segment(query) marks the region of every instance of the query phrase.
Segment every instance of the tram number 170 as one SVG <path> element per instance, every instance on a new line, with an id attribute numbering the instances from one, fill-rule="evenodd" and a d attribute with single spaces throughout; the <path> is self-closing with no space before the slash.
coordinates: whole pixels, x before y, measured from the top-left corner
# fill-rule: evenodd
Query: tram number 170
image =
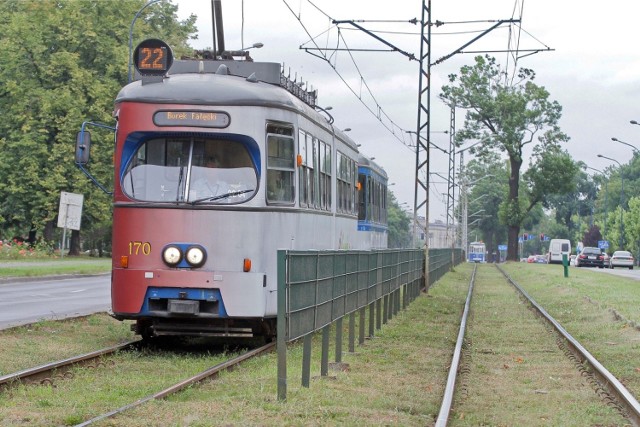
<path id="1" fill-rule="evenodd" d="M 129 244 L 129 255 L 149 255 L 151 252 L 151 246 L 149 242 L 134 241 L 130 241 Z"/>

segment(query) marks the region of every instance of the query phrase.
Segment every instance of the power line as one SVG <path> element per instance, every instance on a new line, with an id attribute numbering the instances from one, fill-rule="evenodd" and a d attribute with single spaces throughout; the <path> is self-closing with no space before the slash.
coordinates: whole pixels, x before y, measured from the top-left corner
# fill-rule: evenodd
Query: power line
<path id="1" fill-rule="evenodd" d="M 331 60 L 333 55 L 328 57 L 325 49 L 321 49 L 318 45 L 315 38 L 311 36 L 307 28 L 302 21 L 301 17 L 296 14 L 289 5 L 286 0 L 282 1 L 296 18 L 309 38 L 309 40 L 315 47 L 319 54 L 315 54 L 311 52 L 305 47 L 305 51 L 327 62 L 336 74 L 349 90 L 372 115 L 376 117 L 381 124 L 400 142 L 411 151 L 412 147 L 405 140 L 406 130 L 397 124 L 385 111 L 377 100 L 361 71 L 346 41 L 337 25 L 338 33 L 336 49 L 333 49 L 334 53 L 338 50 L 341 44 L 344 45 L 355 68 L 357 72 L 361 86 L 360 93 L 350 85 L 337 68 L 337 60 L 333 64 Z M 362 85 L 373 101 L 375 105 L 375 110 L 365 102 L 362 96 Z M 310 0 L 307 0 L 310 4 L 326 17 L 332 20 L 330 16 L 323 11 Z M 387 123 L 382 119 L 386 117 Z"/>

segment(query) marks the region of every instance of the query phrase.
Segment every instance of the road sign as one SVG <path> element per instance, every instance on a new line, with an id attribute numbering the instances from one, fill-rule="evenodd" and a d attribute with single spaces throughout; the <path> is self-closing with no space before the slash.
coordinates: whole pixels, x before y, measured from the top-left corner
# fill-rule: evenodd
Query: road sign
<path id="1" fill-rule="evenodd" d="M 65 192 L 61 192 L 61 193 L 57 227 L 62 228 L 76 230 L 80 230 L 82 209 L 83 205 L 83 194 L 78 194 Z"/>
<path id="2" fill-rule="evenodd" d="M 600 240 L 599 242 L 598 240 L 598 248 L 603 249 L 608 249 L 609 247 L 609 241 L 604 240 Z"/>
<path id="3" fill-rule="evenodd" d="M 498 245 L 498 250 L 501 251 L 506 251 L 508 247 L 506 246 L 508 245 Z"/>

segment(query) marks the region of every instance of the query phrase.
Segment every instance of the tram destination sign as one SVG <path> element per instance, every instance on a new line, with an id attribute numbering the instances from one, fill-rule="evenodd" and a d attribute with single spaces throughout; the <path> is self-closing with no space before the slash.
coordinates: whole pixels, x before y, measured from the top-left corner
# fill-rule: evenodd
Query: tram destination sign
<path id="1" fill-rule="evenodd" d="M 179 126 L 196 127 L 219 128 L 226 128 L 230 122 L 230 117 L 227 113 L 218 111 L 186 110 L 164 110 L 155 112 L 153 118 L 154 124 L 158 126 Z"/>

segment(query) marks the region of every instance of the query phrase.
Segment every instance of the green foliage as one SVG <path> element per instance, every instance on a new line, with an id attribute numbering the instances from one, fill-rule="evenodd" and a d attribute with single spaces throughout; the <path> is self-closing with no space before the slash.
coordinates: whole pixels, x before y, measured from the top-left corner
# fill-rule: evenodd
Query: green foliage
<path id="1" fill-rule="evenodd" d="M 499 211 L 499 218 L 502 223 L 510 227 L 519 227 L 523 220 L 524 216 L 525 206 L 525 202 L 518 199 L 514 200 L 505 200 L 500 204 Z"/>
<path id="2" fill-rule="evenodd" d="M 541 203 L 546 207 L 550 206 L 551 200 L 548 196 L 559 194 L 568 194 L 573 192 L 576 187 L 577 177 L 579 166 L 566 151 L 554 146 L 549 147 L 543 151 L 539 145 L 532 159 L 532 164 L 525 174 L 524 178 L 527 184 L 527 194 L 531 208 L 532 206 Z"/>
<path id="3" fill-rule="evenodd" d="M 410 220 L 405 211 L 398 205 L 397 200 L 392 192 L 388 190 L 387 193 L 388 221 L 388 248 L 406 248 L 411 246 L 411 236 L 409 228 Z"/>
<path id="4" fill-rule="evenodd" d="M 0 2 L 0 97 L 0 108 L 5 118 L 0 125 L 0 227 L 7 233 L 24 235 L 29 231 L 42 232 L 53 229 L 57 214 L 60 192 L 67 191 L 84 194 L 83 229 L 108 228 L 111 216 L 110 199 L 85 178 L 73 164 L 75 135 L 83 121 L 88 120 L 112 124 L 113 99 L 127 80 L 129 26 L 134 15 L 146 3 L 142 0 L 110 1 L 88 0 L 12 0 Z M 194 31 L 195 16 L 178 23 L 175 13 L 178 8 L 166 1 L 146 9 L 137 21 L 134 34 L 136 38 L 165 37 L 180 47 L 186 46 L 186 40 Z M 109 186 L 113 178 L 112 158 L 113 152 L 113 135 L 96 137 L 92 152 L 92 173 L 102 182 Z"/>
<path id="5" fill-rule="evenodd" d="M 457 141 L 476 140 L 481 143 L 475 150 L 480 157 L 486 157 L 495 152 L 507 153 L 510 171 L 508 199 L 501 204 L 500 213 L 501 221 L 509 227 L 508 243 L 509 247 L 508 258 L 515 260 L 519 228 L 528 213 L 549 194 L 566 191 L 565 183 L 552 185 L 551 176 L 567 164 L 568 155 L 559 149 L 559 145 L 569 139 L 558 126 L 562 108 L 556 101 L 550 101 L 547 89 L 533 83 L 536 74 L 530 69 L 519 69 L 517 82 L 509 82 L 493 57 L 476 56 L 474 65 L 461 67 L 460 75 L 449 75 L 450 84 L 443 86 L 440 97 L 446 103 L 466 110 L 464 127 L 456 135 Z M 521 171 L 524 149 L 529 145 L 533 146 L 534 157 L 527 183 L 528 207 L 520 199 Z M 575 168 L 571 166 L 561 177 L 569 186 Z"/>
<path id="6" fill-rule="evenodd" d="M 481 231 L 481 240 L 486 243 L 488 252 L 493 253 L 497 246 L 506 242 L 506 230 L 499 219 L 499 205 L 508 197 L 508 179 L 509 173 L 504 162 L 500 160 L 499 156 L 495 155 L 472 160 L 467 164 L 465 172 L 470 186 L 467 198 L 468 202 L 468 215 L 472 215 L 476 212 L 480 212 L 480 216 L 468 218 L 470 224 L 469 231 L 476 230 Z"/>
<path id="7" fill-rule="evenodd" d="M 629 201 L 629 210 L 625 212 L 625 232 L 627 248 L 634 251 L 634 253 L 640 253 L 640 197 L 632 197 Z"/>

